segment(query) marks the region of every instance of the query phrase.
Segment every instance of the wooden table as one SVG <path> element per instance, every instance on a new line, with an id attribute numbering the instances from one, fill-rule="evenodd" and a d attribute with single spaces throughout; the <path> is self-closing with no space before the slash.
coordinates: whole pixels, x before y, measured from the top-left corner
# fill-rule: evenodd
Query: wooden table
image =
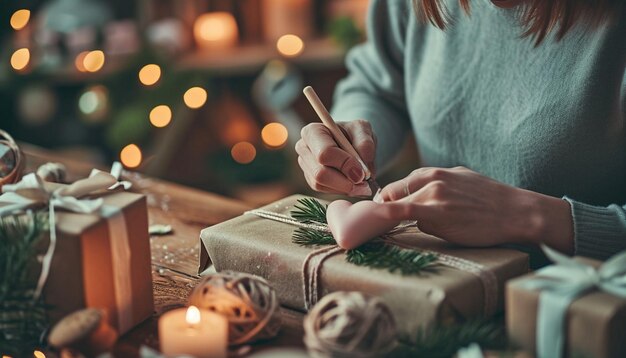
<path id="1" fill-rule="evenodd" d="M 232 199 L 133 173 L 129 173 L 124 177 L 134 182 L 133 190 L 145 194 L 148 199 L 149 224 L 167 224 L 172 226 L 174 232 L 168 236 L 151 236 L 151 249 L 153 269 L 153 286 L 156 312 L 151 318 L 122 337 L 114 350 L 115 357 L 136 357 L 141 344 L 158 349 L 157 323 L 159 315 L 168 310 L 185 305 L 188 295 L 198 279 L 197 275 L 199 244 L 199 234 L 202 229 L 240 215 L 251 208 L 242 202 Z M 60 162 L 68 168 L 68 180 L 71 181 L 88 176 L 93 167 L 91 163 L 69 160 L 46 150 L 22 143 L 21 147 L 26 154 L 26 172 L 35 171 L 38 166 L 47 162 Z M 282 309 L 283 328 L 277 338 L 266 343 L 253 347 L 254 351 L 269 347 L 303 347 L 302 313 Z"/>

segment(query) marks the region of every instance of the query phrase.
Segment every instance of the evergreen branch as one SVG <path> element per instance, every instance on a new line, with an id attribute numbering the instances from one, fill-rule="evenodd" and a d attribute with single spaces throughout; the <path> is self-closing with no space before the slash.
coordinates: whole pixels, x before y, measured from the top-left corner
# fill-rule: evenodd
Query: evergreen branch
<path id="1" fill-rule="evenodd" d="M 346 251 L 346 260 L 349 262 L 359 266 L 366 266 L 371 268 L 386 269 L 390 272 L 394 272 L 398 271 L 403 275 L 413 275 L 418 274 L 427 269 L 432 268 L 437 260 L 437 256 L 432 253 L 424 253 L 414 250 L 401 248 L 397 246 L 388 244 L 379 240 L 374 240 L 355 249 Z"/>
<path id="2" fill-rule="evenodd" d="M 385 269 L 392 273 L 398 271 L 404 275 L 414 275 L 432 267 L 437 262 L 437 255 L 430 253 L 424 253 L 417 250 L 405 249 L 386 242 L 380 238 L 376 238 L 371 241 L 346 252 L 346 261 L 355 265 L 368 267 L 376 269 Z M 327 223 L 326 216 L 327 207 L 323 205 L 318 201 L 312 198 L 300 199 L 291 213 L 292 217 L 303 223 Z M 292 242 L 302 246 L 312 246 L 335 245 L 336 241 L 330 233 L 307 228 L 297 228 L 292 237 Z"/>
<path id="3" fill-rule="evenodd" d="M 466 347 L 473 343 L 477 344 L 484 349 L 493 349 L 500 350 L 508 348 L 508 344 L 503 327 L 490 321 L 480 320 L 475 320 L 450 326 L 436 326 L 430 329 L 418 331 L 415 343 L 400 345 L 397 349 L 392 352 L 391 356 L 396 357 L 427 357 L 442 358 L 453 357 L 459 349 Z"/>
<path id="4" fill-rule="evenodd" d="M 312 198 L 304 198 L 298 200 L 298 204 L 295 205 L 295 210 L 291 211 L 291 216 L 301 222 L 306 223 L 316 223 L 327 224 L 326 214 L 327 206 L 325 206 L 318 201 Z"/>

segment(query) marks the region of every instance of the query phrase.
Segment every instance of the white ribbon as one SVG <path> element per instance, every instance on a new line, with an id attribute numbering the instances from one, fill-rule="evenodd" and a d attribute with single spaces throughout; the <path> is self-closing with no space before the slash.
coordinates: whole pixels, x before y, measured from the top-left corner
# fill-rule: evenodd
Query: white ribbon
<path id="1" fill-rule="evenodd" d="M 562 357 L 565 340 L 564 325 L 568 307 L 575 299 L 589 292 L 599 290 L 619 297 L 626 298 L 626 251 L 614 256 L 597 269 L 591 266 L 575 260 L 543 245 L 542 248 L 545 253 L 555 264 L 537 271 L 537 277 L 523 283 L 521 288 L 540 290 L 536 335 L 537 354 L 538 358 L 555 358 Z"/>

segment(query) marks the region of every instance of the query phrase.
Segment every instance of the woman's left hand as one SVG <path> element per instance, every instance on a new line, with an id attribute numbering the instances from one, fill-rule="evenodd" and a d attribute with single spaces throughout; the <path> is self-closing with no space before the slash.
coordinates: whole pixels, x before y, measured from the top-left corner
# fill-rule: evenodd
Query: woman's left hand
<path id="1" fill-rule="evenodd" d="M 395 208 L 389 212 L 396 219 L 405 220 L 410 219 L 418 221 L 418 225 L 422 231 L 454 243 L 467 246 L 489 246 L 508 243 L 538 243 L 543 242 L 565 253 L 573 253 L 574 239 L 570 205 L 564 200 L 503 184 L 463 167 L 457 167 L 452 169 L 434 168 L 421 168 L 414 171 L 404 179 L 387 185 L 377 197 Z"/>

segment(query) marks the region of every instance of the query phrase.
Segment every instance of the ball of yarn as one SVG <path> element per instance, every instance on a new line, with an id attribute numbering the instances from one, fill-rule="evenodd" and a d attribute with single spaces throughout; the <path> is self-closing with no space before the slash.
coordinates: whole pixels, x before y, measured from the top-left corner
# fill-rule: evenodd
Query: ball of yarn
<path id="1" fill-rule="evenodd" d="M 378 298 L 366 296 L 358 292 L 335 292 L 324 297 L 316 304 L 306 317 L 304 321 L 305 336 L 304 341 L 312 357 L 330 357 L 337 358 L 352 357 L 363 358 L 380 356 L 393 348 L 396 341 L 396 324 L 389 308 Z"/>
<path id="2" fill-rule="evenodd" d="M 224 272 L 207 275 L 196 285 L 189 298 L 189 304 L 221 314 L 229 320 L 229 345 L 238 345 L 275 337 L 280 329 L 281 323 L 279 312 L 279 303 L 274 289 L 261 277 L 238 272 L 224 271 Z"/>
<path id="3" fill-rule="evenodd" d="M 66 178 L 66 174 L 67 172 L 66 168 L 63 164 L 59 163 L 53 163 L 49 162 L 42 165 L 38 168 L 36 174 L 40 177 L 45 181 L 49 182 L 64 183 Z"/>

